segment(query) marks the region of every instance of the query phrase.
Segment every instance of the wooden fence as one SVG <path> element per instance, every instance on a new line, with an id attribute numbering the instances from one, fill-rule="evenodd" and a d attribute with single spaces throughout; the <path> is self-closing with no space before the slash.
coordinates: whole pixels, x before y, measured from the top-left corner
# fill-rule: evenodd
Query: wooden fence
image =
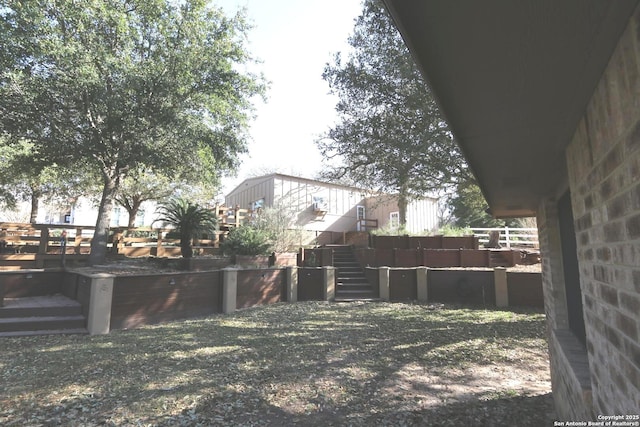
<path id="1" fill-rule="evenodd" d="M 538 232 L 537 228 L 526 228 L 504 227 L 502 228 L 471 228 L 472 231 L 479 239 L 480 246 L 489 242 L 489 237 L 491 232 L 499 232 L 499 244 L 503 247 L 509 248 L 513 247 L 539 249 Z"/>
<path id="2" fill-rule="evenodd" d="M 66 254 L 88 254 L 95 227 L 91 226 L 64 224 L 39 224 L 2 222 L 0 226 L 0 252 L 6 254 L 61 254 L 64 247 Z M 147 255 L 168 256 L 179 255 L 179 240 L 167 237 L 174 230 L 167 228 L 157 228 L 143 227 L 130 229 L 126 227 L 111 227 L 108 245 L 114 253 L 121 253 L 126 255 L 141 256 Z M 210 248 L 217 248 L 230 229 L 240 226 L 246 223 L 251 216 L 251 212 L 245 209 L 222 207 L 216 207 L 218 218 L 218 230 L 210 236 L 194 241 L 195 250 L 206 251 Z M 147 248 L 146 251 L 138 248 Z"/>

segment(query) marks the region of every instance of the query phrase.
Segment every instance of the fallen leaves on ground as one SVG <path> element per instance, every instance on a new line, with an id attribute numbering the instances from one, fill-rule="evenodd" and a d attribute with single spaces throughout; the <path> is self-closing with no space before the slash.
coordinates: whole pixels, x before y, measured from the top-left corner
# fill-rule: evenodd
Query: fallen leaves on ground
<path id="1" fill-rule="evenodd" d="M 540 312 L 495 310 L 398 303 L 361 303 L 337 304 L 306 302 L 256 307 L 235 313 L 116 332 L 102 336 L 45 336 L 1 339 L 0 346 L 0 425 L 9 426 L 105 426 L 312 425 L 361 426 L 370 425 L 498 425 L 538 426 L 553 421 L 544 315 Z"/>

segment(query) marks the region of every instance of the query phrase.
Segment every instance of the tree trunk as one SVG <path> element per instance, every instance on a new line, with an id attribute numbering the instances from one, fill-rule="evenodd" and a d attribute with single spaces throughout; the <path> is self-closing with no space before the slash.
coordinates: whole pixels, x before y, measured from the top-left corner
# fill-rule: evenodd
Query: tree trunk
<path id="1" fill-rule="evenodd" d="M 193 250 L 191 242 L 192 241 L 191 234 L 182 232 L 180 236 L 180 240 L 181 254 L 183 258 L 192 258 L 193 256 Z"/>
<path id="2" fill-rule="evenodd" d="M 407 222 L 407 214 L 408 198 L 405 192 L 401 190 L 398 196 L 399 221 L 399 225 L 401 229 L 405 229 Z"/>
<path id="3" fill-rule="evenodd" d="M 29 222 L 33 224 L 35 224 L 37 220 L 37 218 L 39 207 L 39 199 L 41 195 L 41 192 L 37 190 L 32 188 L 31 199 L 31 205 L 30 218 Z"/>
<path id="4" fill-rule="evenodd" d="M 105 263 L 107 252 L 107 244 L 114 198 L 117 190 L 117 180 L 109 176 L 104 176 L 104 184 L 102 196 L 98 212 L 98 217 L 96 222 L 96 226 L 93 238 L 91 242 L 91 250 L 89 258 L 89 265 L 95 265 Z"/>
<path id="5" fill-rule="evenodd" d="M 128 228 L 134 228 L 135 226 L 135 221 L 142 202 L 141 203 L 140 199 L 136 198 L 131 201 L 133 202 L 128 210 Z"/>

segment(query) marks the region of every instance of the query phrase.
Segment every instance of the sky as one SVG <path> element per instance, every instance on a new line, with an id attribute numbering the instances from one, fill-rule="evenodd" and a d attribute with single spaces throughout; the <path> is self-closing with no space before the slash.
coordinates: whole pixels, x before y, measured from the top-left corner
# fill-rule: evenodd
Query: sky
<path id="1" fill-rule="evenodd" d="M 348 50 L 347 38 L 352 33 L 355 21 L 361 10 L 361 0 L 216 0 L 217 4 L 229 14 L 235 13 L 239 8 L 246 7 L 248 17 L 254 28 L 249 32 L 247 47 L 253 56 L 261 61 L 258 68 L 270 83 L 266 101 L 256 100 L 256 117 L 251 123 L 248 154 L 241 156 L 242 164 L 235 178 L 224 178 L 222 193 L 227 194 L 248 177 L 275 172 L 310 178 L 314 178 L 322 167 L 323 159 L 314 142 L 319 136 L 327 131 L 336 120 L 335 106 L 338 99 L 329 94 L 329 85 L 321 77 L 326 63 L 331 62 L 334 53 Z"/>

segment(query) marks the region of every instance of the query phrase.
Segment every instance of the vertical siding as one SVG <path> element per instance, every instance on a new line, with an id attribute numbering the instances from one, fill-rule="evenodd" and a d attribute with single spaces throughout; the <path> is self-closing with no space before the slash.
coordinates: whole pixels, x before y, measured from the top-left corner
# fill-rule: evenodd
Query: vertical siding
<path id="1" fill-rule="evenodd" d="M 407 209 L 407 230 L 412 233 L 422 233 L 426 231 L 435 231 L 438 227 L 438 223 L 437 200 L 429 198 L 411 202 Z"/>
<path id="2" fill-rule="evenodd" d="M 264 177 L 248 179 L 226 197 L 226 206 L 238 206 L 242 208 L 249 208 L 252 202 L 264 198 L 266 207 L 281 203 L 297 213 L 297 225 L 307 230 L 319 232 L 326 231 L 340 232 L 355 231 L 357 216 L 356 206 L 363 205 L 366 210 L 366 218 L 378 220 L 378 227 L 385 227 L 389 222 L 390 213 L 398 210 L 396 198 L 388 195 L 379 197 L 367 197 L 363 190 L 283 175 L 275 174 Z M 425 199 L 411 203 L 407 211 L 408 229 L 412 232 L 430 231 L 437 228 L 437 199 Z M 323 215 L 316 214 L 313 209 L 314 197 L 323 197 L 328 211 Z"/>
<path id="3" fill-rule="evenodd" d="M 273 176 L 267 176 L 269 177 L 264 177 L 246 180 L 241 185 L 226 196 L 225 201 L 226 206 L 232 207 L 237 206 L 244 209 L 249 209 L 252 203 L 260 199 L 264 198 L 266 204 L 273 200 Z"/>

